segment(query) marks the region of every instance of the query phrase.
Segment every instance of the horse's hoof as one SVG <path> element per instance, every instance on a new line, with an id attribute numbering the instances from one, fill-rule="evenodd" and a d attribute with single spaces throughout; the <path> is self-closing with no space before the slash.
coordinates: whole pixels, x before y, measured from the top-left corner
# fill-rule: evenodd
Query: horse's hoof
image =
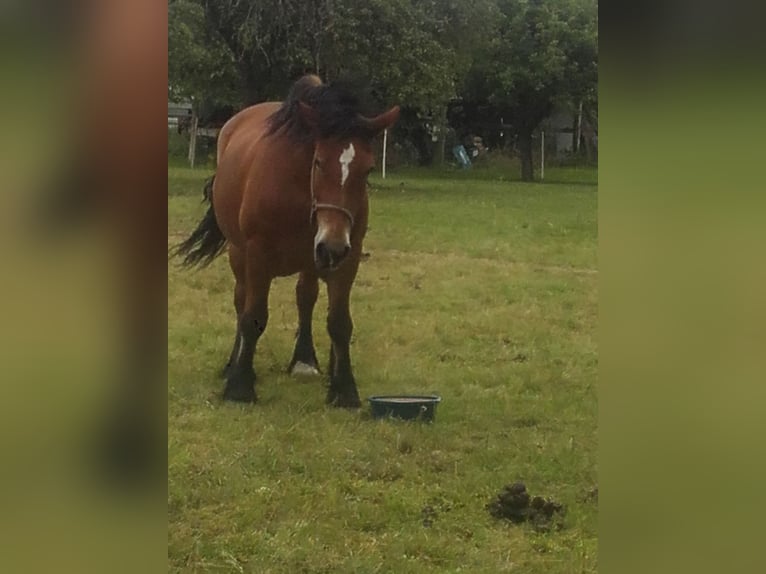
<path id="1" fill-rule="evenodd" d="M 354 390 L 353 392 L 339 393 L 330 389 L 327 396 L 327 404 L 336 407 L 343 408 L 356 409 L 361 407 L 361 402 L 357 392 Z"/>
<path id="2" fill-rule="evenodd" d="M 312 376 L 320 374 L 318 368 L 314 365 L 307 364 L 301 361 L 297 361 L 290 370 L 290 374 L 298 376 Z"/>
<path id="3" fill-rule="evenodd" d="M 240 383 L 227 383 L 223 395 L 224 400 L 235 402 L 254 403 L 258 400 L 255 391 L 254 384 Z"/>

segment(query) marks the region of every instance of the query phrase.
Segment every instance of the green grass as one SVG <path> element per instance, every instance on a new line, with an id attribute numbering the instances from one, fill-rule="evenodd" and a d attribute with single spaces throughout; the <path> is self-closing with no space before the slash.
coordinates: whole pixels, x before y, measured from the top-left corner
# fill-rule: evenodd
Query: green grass
<path id="1" fill-rule="evenodd" d="M 169 273 L 169 542 L 169 570 L 176 572 L 487 572 L 560 573 L 597 571 L 597 506 L 586 494 L 597 484 L 597 355 L 596 190 L 594 173 L 580 169 L 582 184 L 524 184 L 475 175 L 401 171 L 371 181 L 371 221 L 365 246 L 372 258 L 362 263 L 351 299 L 355 328 L 351 351 L 361 396 L 393 392 L 436 392 L 444 398 L 432 425 L 370 420 L 366 408 L 359 412 L 338 411 L 324 406 L 324 379 L 296 380 L 283 373 L 291 355 L 296 319 L 293 278 L 277 279 L 272 287 L 270 323 L 256 354 L 260 402 L 254 406 L 225 405 L 217 398 L 223 384 L 215 376 L 227 356 L 233 335 L 232 280 L 224 257 L 199 272 L 180 271 L 172 264 Z M 567 505 L 564 530 L 545 534 L 492 519 L 484 506 L 505 484 L 522 479 L 532 493 L 553 497 Z M 210 171 L 169 168 L 169 232 L 173 244 L 190 231 L 202 214 L 201 187 Z M 315 315 L 316 349 L 325 368 L 329 342 L 324 327 L 326 296 L 322 291 Z M 431 527 L 424 526 L 421 511 L 428 505 L 437 512 Z"/>

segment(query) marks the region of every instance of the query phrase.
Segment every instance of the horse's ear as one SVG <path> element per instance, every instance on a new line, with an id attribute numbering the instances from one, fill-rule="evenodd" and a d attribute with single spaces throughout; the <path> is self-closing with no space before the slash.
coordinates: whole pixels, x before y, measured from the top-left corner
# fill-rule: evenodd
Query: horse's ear
<path id="1" fill-rule="evenodd" d="M 309 105 L 302 101 L 298 101 L 298 110 L 301 117 L 305 124 L 315 131 L 318 129 L 319 123 L 319 115 L 317 111 Z"/>
<path id="2" fill-rule="evenodd" d="M 360 117 L 360 119 L 364 125 L 374 133 L 376 134 L 393 126 L 399 118 L 400 114 L 400 106 L 395 106 L 387 111 L 373 118 L 368 118 Z"/>

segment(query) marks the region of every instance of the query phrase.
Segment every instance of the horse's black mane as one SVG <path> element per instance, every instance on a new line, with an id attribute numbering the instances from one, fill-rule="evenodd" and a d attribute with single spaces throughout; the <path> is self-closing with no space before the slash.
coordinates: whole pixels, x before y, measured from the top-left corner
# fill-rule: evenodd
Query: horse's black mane
<path id="1" fill-rule="evenodd" d="M 296 81 L 282 105 L 268 120 L 269 127 L 267 133 L 271 135 L 281 130 L 291 139 L 301 142 L 309 142 L 317 136 L 323 139 L 335 138 L 340 139 L 355 137 L 370 138 L 374 136 L 366 126 L 358 120 L 358 115 L 368 116 L 369 110 L 351 90 L 349 86 L 342 84 L 325 84 L 315 75 L 306 75 Z M 304 121 L 300 114 L 299 107 L 300 101 L 308 105 L 318 113 L 318 133 L 311 129 Z"/>

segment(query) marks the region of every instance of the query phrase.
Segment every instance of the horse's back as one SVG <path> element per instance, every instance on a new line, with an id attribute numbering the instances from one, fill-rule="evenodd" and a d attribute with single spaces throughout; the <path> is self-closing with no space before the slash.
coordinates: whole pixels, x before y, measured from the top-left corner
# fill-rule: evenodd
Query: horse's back
<path id="1" fill-rule="evenodd" d="M 267 102 L 246 108 L 235 115 L 223 126 L 219 134 L 216 175 L 213 186 L 213 203 L 217 221 L 225 237 L 233 244 L 242 244 L 243 238 L 238 222 L 243 196 L 254 158 L 254 150 L 268 128 L 267 120 L 282 104 L 274 102 Z"/>
<path id="2" fill-rule="evenodd" d="M 245 108 L 230 118 L 220 130 L 217 147 L 217 162 L 219 166 L 224 154 L 231 144 L 243 140 L 251 141 L 260 139 L 266 129 L 266 119 L 280 108 L 281 102 L 266 102 Z"/>

